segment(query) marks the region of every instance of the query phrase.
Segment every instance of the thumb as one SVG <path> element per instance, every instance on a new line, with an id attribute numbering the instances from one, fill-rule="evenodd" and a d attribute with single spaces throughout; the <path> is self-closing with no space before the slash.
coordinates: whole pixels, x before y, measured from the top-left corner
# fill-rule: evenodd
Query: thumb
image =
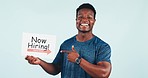
<path id="1" fill-rule="evenodd" d="M 74 50 L 74 45 L 72 45 L 72 51 L 76 52 L 75 48 Z"/>

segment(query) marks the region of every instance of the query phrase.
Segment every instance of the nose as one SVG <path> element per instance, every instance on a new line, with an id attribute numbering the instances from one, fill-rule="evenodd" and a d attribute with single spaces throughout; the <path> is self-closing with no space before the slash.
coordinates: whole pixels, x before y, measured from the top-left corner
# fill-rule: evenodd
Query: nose
<path id="1" fill-rule="evenodd" d="M 85 17 L 84 16 L 81 20 L 81 23 L 88 23 L 90 21 Z"/>

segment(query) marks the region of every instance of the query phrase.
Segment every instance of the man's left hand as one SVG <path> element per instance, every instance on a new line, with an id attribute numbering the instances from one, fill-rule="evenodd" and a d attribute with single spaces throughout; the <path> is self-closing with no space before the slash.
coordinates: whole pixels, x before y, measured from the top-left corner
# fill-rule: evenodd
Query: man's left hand
<path id="1" fill-rule="evenodd" d="M 64 50 L 60 51 L 63 53 L 67 53 L 68 54 L 67 57 L 68 61 L 75 63 L 76 58 L 80 57 L 79 56 L 79 55 L 75 49 L 74 50 L 74 46 L 72 46 L 72 51 Z"/>

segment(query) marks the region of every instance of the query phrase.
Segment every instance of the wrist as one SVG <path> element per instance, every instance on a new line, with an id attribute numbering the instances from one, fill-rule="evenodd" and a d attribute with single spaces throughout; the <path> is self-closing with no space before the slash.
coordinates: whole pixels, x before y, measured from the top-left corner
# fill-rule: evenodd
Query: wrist
<path id="1" fill-rule="evenodd" d="M 75 59 L 75 63 L 79 65 L 81 62 L 81 57 L 80 56 Z"/>
<path id="2" fill-rule="evenodd" d="M 42 61 L 39 57 L 37 62 L 39 62 L 36 64 L 41 65 L 43 61 Z"/>

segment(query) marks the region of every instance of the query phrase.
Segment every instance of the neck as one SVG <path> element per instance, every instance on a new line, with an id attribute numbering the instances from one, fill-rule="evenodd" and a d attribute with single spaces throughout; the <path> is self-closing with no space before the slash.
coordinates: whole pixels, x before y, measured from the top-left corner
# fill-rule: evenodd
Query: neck
<path id="1" fill-rule="evenodd" d="M 91 37 L 92 39 L 94 35 L 91 33 L 78 33 L 76 37 L 77 41 L 82 42 L 84 42 L 91 39 Z"/>

